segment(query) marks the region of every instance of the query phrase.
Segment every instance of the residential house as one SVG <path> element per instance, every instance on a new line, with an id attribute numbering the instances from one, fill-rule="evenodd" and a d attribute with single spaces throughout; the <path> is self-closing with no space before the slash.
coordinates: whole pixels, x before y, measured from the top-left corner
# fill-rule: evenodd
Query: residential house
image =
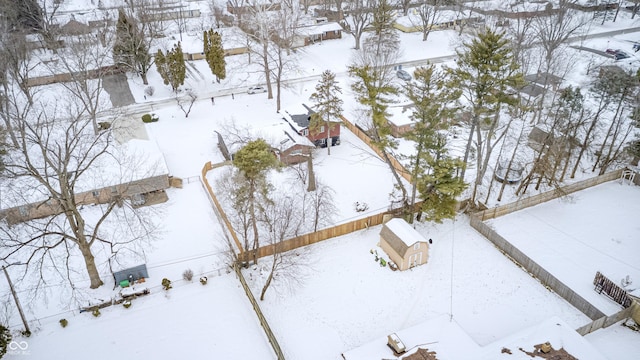
<path id="1" fill-rule="evenodd" d="M 234 134 L 234 136 L 217 132 L 218 143 L 218 147 L 226 160 L 232 160 L 235 153 L 246 144 L 249 140 L 258 139 L 263 139 L 269 144 L 275 157 L 283 163 L 289 165 L 296 164 L 307 161 L 311 153 L 315 147 L 313 143 L 293 130 L 288 124 L 282 121 L 278 121 L 271 125 L 256 129 L 251 129 L 251 134 Z"/>
<path id="2" fill-rule="evenodd" d="M 431 25 L 431 30 L 444 30 L 471 23 L 480 21 L 480 17 L 471 16 L 468 11 L 459 12 L 450 10 L 439 10 L 436 20 Z M 396 29 L 407 33 L 416 32 L 421 32 L 423 28 L 423 23 L 417 10 L 415 8 L 410 10 L 409 15 L 398 17 L 395 21 L 393 25 Z"/>
<path id="3" fill-rule="evenodd" d="M 429 249 L 429 244 L 420 233 L 419 233 L 404 220 L 399 218 L 394 218 L 384 224 L 380 233 L 380 247 L 386 252 L 389 257 L 396 265 L 399 270 L 406 270 L 415 266 L 424 264 L 428 261 Z"/>
<path id="4" fill-rule="evenodd" d="M 113 148 L 112 154 L 118 155 L 120 159 L 129 159 L 130 164 L 121 165 L 115 157 L 105 156 L 100 158 L 101 165 L 91 169 L 80 178 L 82 182 L 75 184 L 76 190 L 75 202 L 79 205 L 101 204 L 113 201 L 130 201 L 133 207 L 138 207 L 146 204 L 163 202 L 168 199 L 164 190 L 170 187 L 168 169 L 161 153 L 156 144 L 148 140 L 131 139 L 126 143 Z M 9 224 L 13 224 L 39 218 L 55 215 L 61 213 L 62 209 L 59 203 L 47 197 L 47 191 L 38 183 L 29 178 L 22 178 L 21 181 L 15 180 L 5 189 L 1 189 L 3 195 L 0 199 L 0 218 L 5 219 Z"/>
<path id="5" fill-rule="evenodd" d="M 314 43 L 321 42 L 325 40 L 338 39 L 342 38 L 342 26 L 336 22 L 321 22 L 316 24 L 307 26 L 303 26 L 296 29 L 296 34 L 294 38 L 293 45 L 294 48 L 298 47 L 307 46 Z"/>
<path id="6" fill-rule="evenodd" d="M 316 128 L 310 128 L 311 117 L 315 112 L 305 104 L 301 104 L 301 106 L 293 107 L 279 111 L 283 118 L 297 134 L 304 136 L 318 147 L 327 147 L 327 138 L 331 138 L 331 146 L 335 146 L 340 144 L 340 123 L 338 122 L 330 121 L 328 127 L 324 121 Z"/>

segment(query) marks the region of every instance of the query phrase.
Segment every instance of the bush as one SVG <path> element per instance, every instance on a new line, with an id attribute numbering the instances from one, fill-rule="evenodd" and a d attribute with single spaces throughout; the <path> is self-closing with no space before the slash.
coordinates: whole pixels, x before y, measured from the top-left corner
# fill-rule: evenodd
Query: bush
<path id="1" fill-rule="evenodd" d="M 154 92 L 154 87 L 152 86 L 147 86 L 144 90 L 145 95 L 149 96 L 153 96 Z"/>
<path id="2" fill-rule="evenodd" d="M 107 122 L 99 122 L 98 125 L 99 129 L 102 130 L 106 130 L 110 128 L 111 127 L 111 123 Z"/>
<path id="3" fill-rule="evenodd" d="M 172 288 L 171 281 L 169 279 L 165 278 L 163 278 L 161 283 L 164 289 L 167 290 L 168 290 Z"/>
<path id="4" fill-rule="evenodd" d="M 12 336 L 10 332 L 7 328 L 2 325 L 0 325 L 0 358 L 1 358 L 6 354 L 7 348 L 12 339 Z"/>
<path id="5" fill-rule="evenodd" d="M 100 310 L 97 308 L 92 311 L 92 315 L 95 317 L 99 317 L 101 314 Z"/>
<path id="6" fill-rule="evenodd" d="M 201 276 L 199 280 L 202 285 L 206 285 L 208 281 L 208 278 L 205 276 L 202 277 Z"/>
<path id="7" fill-rule="evenodd" d="M 128 309 L 132 304 L 130 300 L 125 300 L 123 303 L 123 307 Z"/>
<path id="8" fill-rule="evenodd" d="M 153 122 L 152 118 L 150 114 L 144 114 L 142 117 L 142 121 L 145 123 L 149 123 Z"/>
<path id="9" fill-rule="evenodd" d="M 59 322 L 62 327 L 65 328 L 68 324 L 68 320 L 65 319 L 61 319 Z"/>
<path id="10" fill-rule="evenodd" d="M 182 275 L 184 280 L 188 281 L 192 281 L 193 275 L 194 275 L 192 270 L 190 269 L 188 269 L 184 271 Z"/>

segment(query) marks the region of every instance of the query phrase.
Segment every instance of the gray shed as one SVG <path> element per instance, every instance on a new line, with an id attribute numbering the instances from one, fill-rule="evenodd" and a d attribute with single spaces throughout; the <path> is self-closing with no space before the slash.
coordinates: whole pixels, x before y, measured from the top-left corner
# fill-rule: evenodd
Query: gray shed
<path id="1" fill-rule="evenodd" d="M 117 286 L 121 281 L 130 279 L 130 276 L 132 276 L 134 281 L 136 281 L 142 278 L 148 278 L 148 274 L 146 264 L 135 266 L 130 268 L 119 271 L 113 272 L 115 283 Z"/>

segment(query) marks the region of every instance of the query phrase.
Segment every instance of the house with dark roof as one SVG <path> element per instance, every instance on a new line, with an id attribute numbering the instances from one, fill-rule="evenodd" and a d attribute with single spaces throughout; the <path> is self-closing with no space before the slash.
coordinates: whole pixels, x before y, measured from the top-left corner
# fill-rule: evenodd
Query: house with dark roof
<path id="1" fill-rule="evenodd" d="M 329 125 L 327 127 L 327 122 L 322 122 L 315 128 L 310 127 L 311 123 L 311 116 L 316 113 L 311 108 L 304 104 L 299 105 L 301 106 L 292 107 L 280 112 L 283 118 L 297 134 L 304 136 L 318 147 L 327 147 L 327 138 L 331 138 L 331 146 L 335 146 L 340 144 L 340 122 L 328 121 Z"/>
<path id="2" fill-rule="evenodd" d="M 399 270 L 406 270 L 415 266 L 425 264 L 428 260 L 429 244 L 420 233 L 419 233 L 404 220 L 399 218 L 394 218 L 384 224 L 380 233 L 380 246 L 395 264 Z"/>

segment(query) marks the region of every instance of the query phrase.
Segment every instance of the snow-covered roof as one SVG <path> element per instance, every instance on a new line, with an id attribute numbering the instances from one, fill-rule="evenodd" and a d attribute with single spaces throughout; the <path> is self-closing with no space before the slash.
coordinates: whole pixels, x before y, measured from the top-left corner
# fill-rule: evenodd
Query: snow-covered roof
<path id="1" fill-rule="evenodd" d="M 392 123 L 397 126 L 400 126 L 410 124 L 414 122 L 410 117 L 412 113 L 412 110 L 408 109 L 404 106 L 391 106 L 387 108 L 387 111 L 390 115 L 388 121 Z"/>
<path id="2" fill-rule="evenodd" d="M 436 15 L 435 24 L 440 24 L 449 22 L 454 21 L 460 19 L 467 20 L 470 16 L 470 12 L 466 10 L 462 11 L 443 10 L 439 10 Z M 407 16 L 401 16 L 396 18 L 395 22 L 400 25 L 408 27 L 417 26 L 422 26 L 422 21 L 418 12 L 416 8 L 410 10 Z"/>
<path id="3" fill-rule="evenodd" d="M 308 107 L 301 103 L 297 103 L 297 104 L 289 106 L 285 109 L 278 111 L 282 116 L 295 130 L 299 132 L 304 129 L 308 128 L 309 124 L 310 118 L 309 118 L 312 113 L 312 109 L 308 108 Z"/>
<path id="4" fill-rule="evenodd" d="M 388 221 L 385 225 L 390 230 L 407 246 L 410 247 L 419 242 L 425 242 L 425 238 L 403 219 L 395 218 Z"/>
<path id="5" fill-rule="evenodd" d="M 110 146 L 108 152 L 97 157 L 95 163 L 80 177 L 75 185 L 75 193 L 78 194 L 108 187 L 145 179 L 161 175 L 168 175 L 169 171 L 162 154 L 156 143 L 148 140 L 132 139 L 121 145 L 114 141 Z M 0 184 L 0 210 L 47 200 L 50 196 L 46 189 L 34 179 L 30 177 L 22 177 L 9 181 L 5 179 Z"/>
<path id="6" fill-rule="evenodd" d="M 341 31 L 342 29 L 341 25 L 335 22 L 326 22 L 328 23 L 323 23 L 315 25 L 306 26 L 297 28 L 296 31 L 301 35 L 307 36 L 312 35 L 320 35 L 325 33 L 329 31 Z"/>
<path id="7" fill-rule="evenodd" d="M 300 145 L 304 146 L 315 147 L 313 143 L 305 137 L 300 135 L 293 130 L 289 124 L 279 119 L 269 125 L 258 128 L 251 128 L 249 136 L 253 139 L 263 139 L 273 148 L 282 151 L 286 150 L 295 145 Z M 229 152 L 232 154 L 236 152 L 246 144 L 235 142 L 237 143 L 227 144 Z"/>
<path id="8" fill-rule="evenodd" d="M 220 28 L 214 29 L 214 32 L 218 32 L 221 36 L 223 49 L 231 49 L 247 47 L 245 34 L 237 27 L 229 27 L 227 28 Z M 204 51 L 203 46 L 203 32 L 190 32 L 190 33 L 182 35 L 182 39 L 180 42 L 183 53 L 201 53 Z M 180 40 L 178 39 L 167 43 L 167 49 L 169 49 Z"/>
<path id="9" fill-rule="evenodd" d="M 491 360 L 501 359 L 516 360 L 529 360 L 533 357 L 525 352 L 534 353 L 535 346 L 549 342 L 555 351 L 562 348 L 571 355 L 582 360 L 602 360 L 607 359 L 587 341 L 561 319 L 557 317 L 550 318 L 538 325 L 524 329 L 504 338 L 482 347 L 475 342 L 470 337 L 455 320 L 447 315 L 443 315 L 412 327 L 395 332 L 409 350 L 399 358 L 395 357 L 392 351 L 387 345 L 387 338 L 381 338 L 357 348 L 343 353 L 344 360 L 397 359 L 404 359 L 422 349 L 427 349 L 435 352 L 438 359 L 468 359 Z"/>

